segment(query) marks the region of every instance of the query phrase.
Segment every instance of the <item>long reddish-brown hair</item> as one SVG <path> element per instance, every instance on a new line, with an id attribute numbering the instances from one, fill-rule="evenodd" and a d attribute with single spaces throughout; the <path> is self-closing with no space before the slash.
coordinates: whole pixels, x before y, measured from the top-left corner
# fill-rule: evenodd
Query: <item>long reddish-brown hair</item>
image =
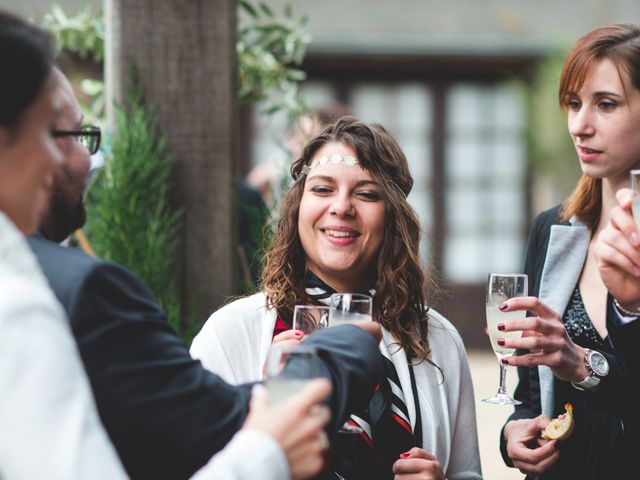
<path id="1" fill-rule="evenodd" d="M 582 86 L 591 67 L 597 62 L 604 59 L 612 60 L 622 78 L 623 73 L 627 75 L 633 87 L 640 90 L 640 28 L 633 24 L 616 24 L 596 29 L 579 39 L 567 56 L 561 73 L 558 98 L 561 108 L 566 109 L 571 98 L 575 96 Z M 564 203 L 561 210 L 561 216 L 565 221 L 575 215 L 593 230 L 597 227 L 601 213 L 602 185 L 602 179 L 589 177 L 583 174 L 572 194 Z"/>
<path id="2" fill-rule="evenodd" d="M 428 357 L 426 307 L 426 277 L 421 266 L 419 246 L 421 232 L 418 217 L 405 198 L 414 186 L 406 158 L 396 140 L 379 124 L 368 124 L 351 117 L 342 117 L 309 142 L 291 168 L 294 183 L 282 199 L 277 229 L 265 256 L 265 265 L 262 275 L 262 286 L 270 307 L 276 308 L 281 319 L 290 324 L 294 305 L 308 302 L 305 294 L 306 256 L 301 244 L 298 231 L 298 214 L 306 177 L 303 173 L 303 167 L 309 164 L 318 150 L 325 144 L 339 142 L 353 148 L 362 167 L 369 171 L 382 186 L 385 208 L 385 228 L 383 244 L 379 253 L 372 287 L 376 289 L 374 300 L 374 318 L 393 334 L 405 350 L 408 358 L 424 359 Z"/>

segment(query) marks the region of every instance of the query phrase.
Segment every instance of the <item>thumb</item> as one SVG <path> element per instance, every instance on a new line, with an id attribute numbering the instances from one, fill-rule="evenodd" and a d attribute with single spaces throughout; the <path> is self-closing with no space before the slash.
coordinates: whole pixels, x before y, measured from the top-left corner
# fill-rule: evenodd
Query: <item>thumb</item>
<path id="1" fill-rule="evenodd" d="M 633 189 L 626 188 L 622 188 L 616 192 L 616 198 L 620 206 L 625 209 L 630 209 L 633 201 L 634 195 Z"/>
<path id="2" fill-rule="evenodd" d="M 419 458 L 427 460 L 437 460 L 435 456 L 429 452 L 421 448 L 417 447 L 413 447 L 408 451 L 401 454 L 400 458 Z"/>
<path id="3" fill-rule="evenodd" d="M 355 325 L 364 330 L 368 332 L 373 338 L 376 343 L 379 343 L 382 339 L 382 333 L 380 325 L 376 322 L 370 321 L 360 321 L 355 323 Z"/>
<path id="4" fill-rule="evenodd" d="M 540 415 L 534 419 L 534 429 L 544 429 L 551 421 L 551 419 L 545 415 Z"/>
<path id="5" fill-rule="evenodd" d="M 265 387 L 261 384 L 255 384 L 252 388 L 252 392 L 250 401 L 249 406 L 249 412 L 254 415 L 264 411 L 269 407 L 269 403 L 268 393 Z"/>

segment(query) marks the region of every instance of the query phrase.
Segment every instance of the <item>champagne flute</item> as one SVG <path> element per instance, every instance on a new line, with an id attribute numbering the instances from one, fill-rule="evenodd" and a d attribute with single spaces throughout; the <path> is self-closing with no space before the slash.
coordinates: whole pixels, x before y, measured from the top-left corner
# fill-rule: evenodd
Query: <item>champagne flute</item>
<path id="1" fill-rule="evenodd" d="M 330 296 L 329 321 L 329 327 L 362 321 L 372 321 L 372 297 L 367 295 L 355 293 L 337 293 Z M 356 425 L 352 425 L 347 420 L 338 431 L 341 433 L 354 434 L 359 434 L 363 432 L 362 428 Z"/>
<path id="2" fill-rule="evenodd" d="M 362 321 L 372 321 L 372 304 L 373 300 L 371 296 L 363 294 L 353 293 L 337 293 L 330 296 L 329 321 L 329 327 L 334 326 Z"/>
<path id="3" fill-rule="evenodd" d="M 640 229 L 640 169 L 635 169 L 630 171 L 630 186 L 634 193 L 634 196 L 632 204 L 632 213 L 636 224 Z"/>
<path id="4" fill-rule="evenodd" d="M 319 377 L 319 361 L 316 349 L 305 345 L 300 345 L 296 347 L 286 346 L 280 346 L 276 344 L 268 351 L 265 373 L 266 377 L 264 383 L 266 387 L 272 404 L 278 403 L 285 400 L 299 391 L 313 379 Z M 285 364 L 289 367 L 285 372 Z"/>
<path id="5" fill-rule="evenodd" d="M 524 274 L 490 274 L 487 291 L 486 310 L 486 316 L 487 328 L 493 350 L 499 360 L 505 357 L 512 356 L 516 349 L 498 345 L 497 341 L 499 337 L 506 338 L 518 338 L 522 337 L 522 331 L 503 332 L 497 329 L 498 323 L 505 323 L 515 319 L 520 319 L 526 317 L 526 311 L 501 312 L 498 307 L 510 298 L 526 296 L 528 291 L 528 277 Z M 493 397 L 481 400 L 486 403 L 504 405 L 518 405 L 523 403 L 510 397 L 506 391 L 506 366 L 500 361 L 500 382 L 498 391 Z"/>
<path id="6" fill-rule="evenodd" d="M 324 305 L 320 306 L 316 305 L 296 305 L 294 308 L 292 327 L 293 330 L 300 330 L 305 335 L 312 333 L 316 330 L 322 328 L 326 328 L 328 325 L 328 321 L 329 307 Z"/>

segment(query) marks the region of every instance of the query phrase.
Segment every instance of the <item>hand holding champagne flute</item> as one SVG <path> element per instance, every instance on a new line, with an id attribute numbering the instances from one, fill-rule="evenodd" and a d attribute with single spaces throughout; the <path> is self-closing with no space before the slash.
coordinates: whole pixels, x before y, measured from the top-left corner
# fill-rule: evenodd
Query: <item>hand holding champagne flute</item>
<path id="1" fill-rule="evenodd" d="M 515 348 L 507 348 L 498 344 L 498 337 L 507 338 L 518 338 L 522 336 L 522 331 L 499 332 L 497 327 L 498 323 L 505 323 L 511 320 L 524 318 L 526 314 L 525 310 L 502 313 L 498 307 L 511 298 L 526 296 L 528 291 L 528 276 L 523 274 L 490 274 L 487 291 L 486 314 L 487 328 L 492 347 L 499 361 L 504 357 L 511 356 L 515 352 Z M 495 396 L 481 400 L 487 403 L 505 405 L 517 405 L 521 403 L 509 396 L 506 392 L 506 365 L 500 363 L 500 386 Z"/>
<path id="2" fill-rule="evenodd" d="M 288 398 L 304 388 L 311 380 L 319 376 L 319 360 L 315 348 L 302 345 L 292 348 L 289 346 L 280 346 L 276 344 L 269 351 L 265 368 L 265 384 L 272 404 L 278 403 Z M 291 365 L 291 369 L 295 371 L 295 377 L 288 375 L 283 372 L 284 368 L 289 362 Z"/>

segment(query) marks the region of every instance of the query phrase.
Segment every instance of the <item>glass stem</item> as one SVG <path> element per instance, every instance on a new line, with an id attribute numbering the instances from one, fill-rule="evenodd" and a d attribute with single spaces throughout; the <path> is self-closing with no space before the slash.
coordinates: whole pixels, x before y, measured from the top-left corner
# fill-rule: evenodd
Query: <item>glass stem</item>
<path id="1" fill-rule="evenodd" d="M 506 365 L 501 362 L 500 363 L 500 380 L 498 392 L 498 395 L 507 395 L 506 390 L 506 379 L 507 365 Z"/>

